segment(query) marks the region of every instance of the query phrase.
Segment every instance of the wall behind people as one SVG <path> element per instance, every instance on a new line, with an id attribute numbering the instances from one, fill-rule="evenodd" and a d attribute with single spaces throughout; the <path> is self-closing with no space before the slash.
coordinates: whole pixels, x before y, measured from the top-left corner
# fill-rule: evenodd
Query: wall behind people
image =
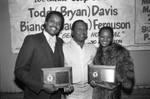
<path id="1" fill-rule="evenodd" d="M 13 73 L 15 65 L 15 61 L 16 61 L 17 54 L 12 53 L 11 40 L 10 23 L 9 11 L 8 4 L 8 0 L 0 0 L 0 35 L 0 91 L 3 92 L 17 92 L 21 91 L 20 86 L 21 88 L 21 83 L 18 83 L 18 81 L 15 81 L 14 73 Z M 148 79 L 150 68 L 150 60 L 149 62 L 150 56 L 150 50 L 130 50 L 131 54 L 132 58 L 133 56 L 135 67 L 135 77 L 136 85 L 145 85 L 150 86 L 150 79 Z"/>
<path id="2" fill-rule="evenodd" d="M 18 54 L 13 54 L 11 50 L 11 41 L 10 28 L 10 24 L 8 8 L 8 0 L 1 0 L 0 3 L 0 91 L 3 92 L 15 92 L 20 91 L 20 88 L 15 84 L 14 79 L 14 72 L 13 74 L 16 59 L 17 55 Z"/>

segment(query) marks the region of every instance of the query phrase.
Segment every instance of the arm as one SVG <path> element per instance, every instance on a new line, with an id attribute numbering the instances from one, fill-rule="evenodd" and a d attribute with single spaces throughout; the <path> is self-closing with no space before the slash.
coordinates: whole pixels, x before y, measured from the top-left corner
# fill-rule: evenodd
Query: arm
<path id="1" fill-rule="evenodd" d="M 15 70 L 14 72 L 17 78 L 22 81 L 25 85 L 33 91 L 37 93 L 40 91 L 43 86 L 43 83 L 39 82 L 33 73 L 32 75 L 31 72 L 31 66 L 32 56 L 34 52 L 34 47 L 33 42 L 31 38 L 31 36 L 27 36 L 25 39 L 23 44 L 18 55 L 15 66 Z"/>
<path id="2" fill-rule="evenodd" d="M 120 83 L 121 81 L 121 88 L 123 91 L 129 93 L 127 92 L 131 92 L 132 89 L 134 84 L 134 65 L 131 57 L 129 53 L 129 51 L 127 51 L 124 53 L 123 60 L 121 62 L 117 62 L 119 63 L 117 64 L 121 66 L 118 66 L 117 74 L 117 78 Z"/>

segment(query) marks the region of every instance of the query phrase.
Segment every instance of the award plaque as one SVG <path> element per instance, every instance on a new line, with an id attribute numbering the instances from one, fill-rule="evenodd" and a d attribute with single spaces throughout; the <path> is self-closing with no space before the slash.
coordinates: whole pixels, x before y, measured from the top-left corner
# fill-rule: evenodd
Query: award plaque
<path id="1" fill-rule="evenodd" d="M 42 78 L 43 82 L 45 83 L 54 84 L 56 87 L 61 88 L 65 87 L 71 84 L 72 84 L 72 67 L 58 67 L 56 68 L 42 68 L 43 73 Z"/>
<path id="2" fill-rule="evenodd" d="M 115 67 L 117 66 L 113 66 L 101 65 L 89 65 L 88 68 L 88 82 L 90 83 L 92 80 L 96 82 L 97 83 L 107 82 L 110 83 L 115 83 L 116 82 L 115 79 Z"/>

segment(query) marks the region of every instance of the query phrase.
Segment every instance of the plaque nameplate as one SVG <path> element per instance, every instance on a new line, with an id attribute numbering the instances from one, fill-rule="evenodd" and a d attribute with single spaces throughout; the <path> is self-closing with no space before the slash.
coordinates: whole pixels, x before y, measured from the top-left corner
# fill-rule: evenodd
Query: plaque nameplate
<path id="1" fill-rule="evenodd" d="M 95 81 L 97 83 L 107 82 L 110 83 L 116 83 L 115 78 L 115 67 L 117 66 L 113 66 L 101 65 L 89 65 L 88 68 L 88 80 L 89 84 L 92 80 Z"/>
<path id="2" fill-rule="evenodd" d="M 61 88 L 65 87 L 71 84 L 72 84 L 72 67 L 58 67 L 56 68 L 42 68 L 43 73 L 42 78 L 43 82 L 45 83 L 54 84 L 56 87 Z"/>

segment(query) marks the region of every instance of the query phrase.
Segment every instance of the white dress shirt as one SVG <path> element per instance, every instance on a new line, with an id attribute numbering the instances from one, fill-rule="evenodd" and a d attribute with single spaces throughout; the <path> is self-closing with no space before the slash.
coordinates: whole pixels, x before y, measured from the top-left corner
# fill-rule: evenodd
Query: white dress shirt
<path id="1" fill-rule="evenodd" d="M 46 39 L 50 46 L 53 52 L 55 51 L 55 46 L 56 40 L 56 36 L 52 36 L 47 32 L 44 30 L 44 34 L 46 38 Z"/>
<path id="2" fill-rule="evenodd" d="M 86 99 L 92 99 L 86 95 L 90 95 L 88 91 L 90 87 L 90 85 L 88 85 L 88 75 L 87 70 L 88 72 L 87 68 L 88 70 L 88 64 L 91 64 L 95 55 L 96 51 L 96 47 L 94 45 L 90 44 L 84 44 L 82 49 L 73 39 L 71 41 L 63 45 L 63 49 L 65 58 L 65 66 L 68 67 L 66 66 L 72 67 L 73 82 L 74 88 L 75 89 L 73 93 L 71 94 L 74 94 L 72 98 L 66 98 L 69 99 L 79 99 L 77 98 Z"/>

